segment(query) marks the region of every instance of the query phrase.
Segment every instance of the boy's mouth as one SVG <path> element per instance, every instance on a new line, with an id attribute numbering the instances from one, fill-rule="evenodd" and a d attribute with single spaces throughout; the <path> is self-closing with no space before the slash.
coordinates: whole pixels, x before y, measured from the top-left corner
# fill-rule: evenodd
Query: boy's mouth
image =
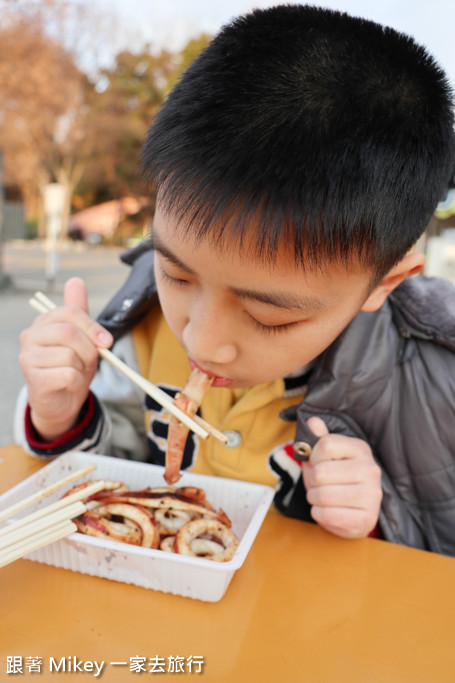
<path id="1" fill-rule="evenodd" d="M 189 361 L 191 369 L 197 368 L 209 376 L 214 378 L 212 385 L 214 387 L 227 387 L 233 385 L 233 380 L 228 378 L 219 376 L 195 362 L 193 359 L 189 358 Z"/>

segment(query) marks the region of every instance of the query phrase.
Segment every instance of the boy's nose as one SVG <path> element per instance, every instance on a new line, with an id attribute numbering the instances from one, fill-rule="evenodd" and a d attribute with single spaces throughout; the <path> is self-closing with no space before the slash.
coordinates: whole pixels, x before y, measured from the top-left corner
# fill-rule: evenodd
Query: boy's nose
<path id="1" fill-rule="evenodd" d="M 188 354 L 198 362 L 208 364 L 214 364 L 225 365 L 231 363 L 235 360 L 237 353 L 237 348 L 235 344 L 227 340 L 223 331 L 216 323 L 202 325 L 193 320 L 189 320 L 183 331 L 183 341 Z"/>

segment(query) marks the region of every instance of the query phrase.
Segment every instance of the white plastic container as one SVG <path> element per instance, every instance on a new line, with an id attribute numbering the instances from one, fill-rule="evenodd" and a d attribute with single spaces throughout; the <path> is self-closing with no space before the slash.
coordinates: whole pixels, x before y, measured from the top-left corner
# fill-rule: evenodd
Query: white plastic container
<path id="1" fill-rule="evenodd" d="M 271 487 L 223 478 L 184 473 L 177 485 L 201 487 L 205 490 L 207 498 L 217 510 L 220 506 L 232 520 L 232 529 L 241 542 L 232 560 L 225 562 L 219 562 L 153 550 L 97 538 L 77 533 L 31 553 L 27 559 L 91 575 L 202 600 L 214 602 L 222 598 L 236 570 L 242 566 L 273 499 L 274 491 Z M 111 479 L 123 481 L 133 490 L 163 485 L 163 468 L 143 463 L 79 452 L 71 452 L 59 457 L 30 477 L 0 496 L 0 510 L 89 464 L 96 463 L 97 468 L 87 479 Z M 63 493 L 59 492 L 21 513 L 18 517 L 28 514 L 34 509 L 58 499 Z"/>

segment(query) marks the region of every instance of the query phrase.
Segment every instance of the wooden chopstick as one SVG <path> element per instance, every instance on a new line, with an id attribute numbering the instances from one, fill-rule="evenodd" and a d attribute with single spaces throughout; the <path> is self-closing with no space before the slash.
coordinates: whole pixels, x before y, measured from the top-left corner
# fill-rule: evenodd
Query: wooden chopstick
<path id="1" fill-rule="evenodd" d="M 76 501 L 79 501 L 101 490 L 105 487 L 105 482 L 101 480 L 93 483 L 67 496 L 66 496 L 51 504 L 43 507 L 28 515 L 6 525 L 0 530 L 0 539 L 5 535 L 9 534 L 22 526 L 41 518 L 55 511 L 65 507 Z"/>
<path id="2" fill-rule="evenodd" d="M 22 542 L 17 543 L 12 546 L 4 553 L 0 553 L 0 568 L 44 546 L 68 536 L 77 531 L 77 526 L 69 520 L 65 520 L 51 530 L 47 529 Z"/>
<path id="3" fill-rule="evenodd" d="M 5 520 L 42 499 L 47 497 L 71 483 L 85 476 L 96 469 L 96 464 L 91 464 L 70 474 L 62 479 L 41 490 L 1 511 L 0 512 L 0 522 Z"/>
<path id="4" fill-rule="evenodd" d="M 80 501 L 77 501 L 72 503 L 32 521 L 21 525 L 12 529 L 6 528 L 6 532 L 0 538 L 0 550 L 7 548 L 16 543 L 32 537 L 48 528 L 52 528 L 63 521 L 70 520 L 82 514 L 87 509 L 85 504 Z"/>
<path id="5" fill-rule="evenodd" d="M 227 443 L 227 436 L 198 416 L 190 417 L 175 405 L 172 398 L 158 387 L 142 376 L 130 368 L 114 354 L 107 349 L 98 349 L 99 355 L 127 377 L 147 394 L 155 400 L 162 406 L 201 438 L 205 439 L 211 434 L 223 444 Z M 45 313 L 52 309 L 56 308 L 56 304 L 49 299 L 43 292 L 38 291 L 29 302 L 31 306 L 41 313 Z"/>
<path id="6" fill-rule="evenodd" d="M 19 519 L 9 522 L 0 529 L 0 567 L 4 566 L 43 546 L 65 537 L 77 531 L 77 527 L 72 520 L 82 514 L 87 508 L 86 504 L 81 500 L 105 488 L 106 484 L 103 480 L 90 483 L 70 494 Z M 21 501 L 20 509 L 36 503 L 96 468 L 96 465 L 90 465 L 69 475 Z M 16 503 L 2 512 L 5 519 L 19 511 L 19 507 Z"/>
<path id="7" fill-rule="evenodd" d="M 161 405 L 164 407 L 199 436 L 204 439 L 208 438 L 209 432 L 194 421 L 185 413 L 175 406 L 171 397 L 130 368 L 116 356 L 107 349 L 98 348 L 98 352 L 101 357 L 126 376 Z M 29 304 L 40 312 L 45 313 L 57 306 L 51 301 L 41 292 L 36 292 L 34 298 L 30 299 Z"/>

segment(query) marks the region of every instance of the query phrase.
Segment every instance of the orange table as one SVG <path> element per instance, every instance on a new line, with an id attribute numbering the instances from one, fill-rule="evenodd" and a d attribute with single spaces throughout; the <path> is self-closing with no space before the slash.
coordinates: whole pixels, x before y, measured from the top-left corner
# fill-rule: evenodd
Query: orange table
<path id="1" fill-rule="evenodd" d="M 143 665 L 142 680 L 182 678 L 219 682 L 283 681 L 287 683 L 453 683 L 455 679 L 455 651 L 453 644 L 455 613 L 455 559 L 397 546 L 376 540 L 344 541 L 316 527 L 270 513 L 266 519 L 243 567 L 237 571 L 223 599 L 217 603 L 206 603 L 97 578 L 22 560 L 0 569 L 0 680 L 83 681 L 94 680 L 96 671 L 81 671 L 84 662 L 105 662 L 100 677 L 108 683 L 136 679 Z M 0 450 L 0 491 L 4 491 L 37 470 L 41 464 L 13 445 Z M 79 669 L 72 673 L 63 673 L 63 661 L 74 668 L 75 658 Z M 22 663 L 22 675 L 7 672 Z M 189 671 L 188 658 L 193 658 L 193 672 Z M 166 673 L 156 673 L 163 666 Z"/>

